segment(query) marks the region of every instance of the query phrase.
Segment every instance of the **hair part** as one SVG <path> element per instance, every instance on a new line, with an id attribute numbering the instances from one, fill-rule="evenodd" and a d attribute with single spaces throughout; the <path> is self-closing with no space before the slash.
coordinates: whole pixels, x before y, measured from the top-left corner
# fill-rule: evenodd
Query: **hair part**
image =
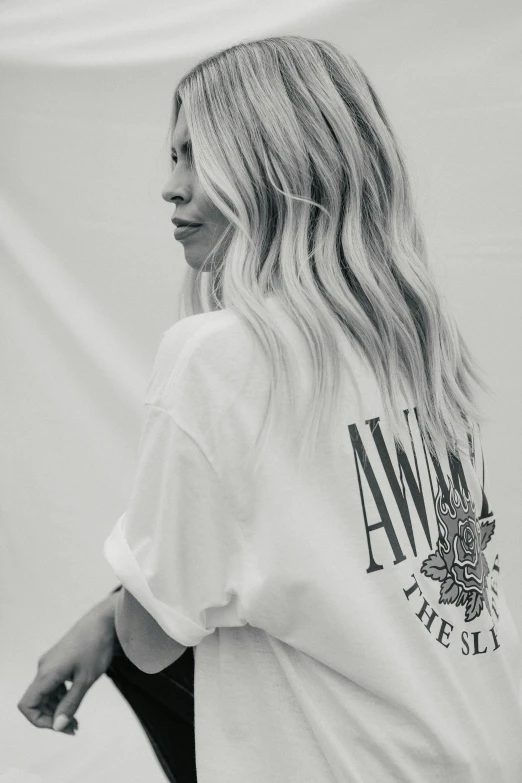
<path id="1" fill-rule="evenodd" d="M 278 411 L 292 410 L 299 381 L 292 367 L 292 344 L 265 305 L 265 297 L 274 295 L 305 338 L 315 370 L 309 412 L 299 455 L 299 462 L 313 455 L 320 430 L 330 424 L 341 401 L 341 355 L 337 340 L 339 325 L 361 357 L 370 363 L 383 395 L 384 409 L 397 446 L 404 449 L 405 415 L 399 403 L 401 393 L 411 393 L 415 401 L 421 433 L 432 454 L 441 446 L 455 455 L 485 418 L 476 403 L 474 386 L 490 392 L 442 294 L 428 260 L 422 228 L 416 214 L 403 155 L 380 100 L 357 62 L 329 42 L 294 35 L 242 42 L 206 58 L 186 74 L 175 89 L 171 131 L 183 103 L 194 154 L 194 166 L 203 190 L 231 223 L 199 271 L 187 270 L 181 300 L 183 316 L 227 308 L 238 314 L 262 347 L 271 367 L 270 393 L 262 429 L 254 447 L 256 466 Z M 214 262 L 218 248 L 226 249 L 220 262 Z"/>

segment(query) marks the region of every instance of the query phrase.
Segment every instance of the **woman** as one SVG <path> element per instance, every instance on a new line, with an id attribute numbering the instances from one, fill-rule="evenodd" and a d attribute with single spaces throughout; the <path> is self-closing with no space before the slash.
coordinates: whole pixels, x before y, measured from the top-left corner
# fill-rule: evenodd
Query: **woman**
<path id="1" fill-rule="evenodd" d="M 176 231 L 189 266 L 183 300 L 186 316 L 163 334 L 147 395 L 137 468 L 129 505 L 105 543 L 105 555 L 123 586 L 92 610 L 41 660 L 39 673 L 18 706 L 35 725 L 51 728 L 53 717 L 65 713 L 69 734 L 76 730 L 75 710 L 92 682 L 106 671 L 136 711 L 170 780 L 194 780 L 191 698 L 192 650 L 195 656 L 195 748 L 199 783 L 274 781 L 406 781 L 475 783 L 522 780 L 520 643 L 500 585 L 497 525 L 488 501 L 475 386 L 486 387 L 437 286 L 429 264 L 401 153 L 380 101 L 357 63 L 326 41 L 287 36 L 241 43 L 204 60 L 183 78 L 174 95 L 172 148 L 174 165 L 162 197 L 176 205 L 175 219 L 195 225 Z"/>

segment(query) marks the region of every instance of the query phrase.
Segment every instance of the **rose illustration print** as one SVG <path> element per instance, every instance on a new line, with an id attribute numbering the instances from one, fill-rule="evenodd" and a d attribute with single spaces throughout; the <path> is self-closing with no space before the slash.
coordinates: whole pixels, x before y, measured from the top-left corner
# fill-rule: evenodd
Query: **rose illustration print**
<path id="1" fill-rule="evenodd" d="M 465 605 L 465 621 L 470 622 L 480 615 L 485 604 L 490 615 L 492 614 L 488 596 L 487 578 L 490 571 L 484 552 L 495 530 L 495 521 L 490 513 L 484 518 L 477 519 L 474 504 L 470 494 L 463 487 L 458 492 L 449 476 L 448 502 L 444 502 L 441 488 L 437 487 L 436 512 L 439 535 L 435 550 L 424 561 L 421 568 L 421 573 L 430 578 L 441 582 L 440 591 L 440 604 L 448 604 Z M 483 501 L 488 505 L 483 493 Z"/>

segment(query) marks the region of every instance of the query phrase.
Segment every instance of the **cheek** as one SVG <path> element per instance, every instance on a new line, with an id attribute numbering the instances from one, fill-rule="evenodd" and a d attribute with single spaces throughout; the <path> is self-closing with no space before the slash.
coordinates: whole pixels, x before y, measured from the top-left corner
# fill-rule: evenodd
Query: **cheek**
<path id="1" fill-rule="evenodd" d="M 209 212 L 209 221 L 212 227 L 217 230 L 221 233 L 226 227 L 228 225 L 228 221 L 222 213 L 212 204 L 212 208 Z"/>
<path id="2" fill-rule="evenodd" d="M 204 215 L 208 223 L 213 227 L 217 226 L 223 229 L 228 223 L 227 219 L 206 195 L 200 197 L 201 211 L 202 216 Z"/>

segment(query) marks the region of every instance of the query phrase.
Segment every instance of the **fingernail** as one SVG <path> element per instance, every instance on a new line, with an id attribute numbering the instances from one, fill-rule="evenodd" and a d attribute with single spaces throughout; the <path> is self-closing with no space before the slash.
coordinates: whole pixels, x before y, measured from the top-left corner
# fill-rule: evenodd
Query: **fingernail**
<path id="1" fill-rule="evenodd" d="M 53 726 L 53 730 L 58 731 L 62 731 L 66 727 L 70 720 L 68 716 L 64 714 L 60 714 L 54 719 Z"/>

